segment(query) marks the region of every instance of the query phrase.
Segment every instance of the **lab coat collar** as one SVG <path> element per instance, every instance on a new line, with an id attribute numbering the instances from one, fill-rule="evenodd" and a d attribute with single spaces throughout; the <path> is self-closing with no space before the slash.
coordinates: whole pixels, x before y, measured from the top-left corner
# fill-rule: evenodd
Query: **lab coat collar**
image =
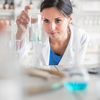
<path id="1" fill-rule="evenodd" d="M 68 65 L 72 63 L 73 62 L 74 52 L 72 44 L 73 44 L 73 36 L 74 26 L 70 24 L 69 27 L 71 31 L 71 35 L 70 38 L 69 43 L 66 49 L 60 62 L 59 61 L 59 65 Z"/>
<path id="2" fill-rule="evenodd" d="M 71 34 L 69 42 L 68 46 L 69 45 L 72 49 L 73 39 L 73 34 L 74 26 L 71 24 L 69 24 L 69 29 L 70 27 Z"/>

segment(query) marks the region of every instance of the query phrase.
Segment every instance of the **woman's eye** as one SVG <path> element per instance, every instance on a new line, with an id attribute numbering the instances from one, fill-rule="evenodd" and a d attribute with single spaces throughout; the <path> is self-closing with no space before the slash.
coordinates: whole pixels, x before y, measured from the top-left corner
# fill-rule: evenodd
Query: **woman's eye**
<path id="1" fill-rule="evenodd" d="M 45 18 L 44 22 L 47 23 L 50 21 L 46 19 Z"/>
<path id="2" fill-rule="evenodd" d="M 56 23 L 60 23 L 62 21 L 60 20 L 56 20 Z"/>

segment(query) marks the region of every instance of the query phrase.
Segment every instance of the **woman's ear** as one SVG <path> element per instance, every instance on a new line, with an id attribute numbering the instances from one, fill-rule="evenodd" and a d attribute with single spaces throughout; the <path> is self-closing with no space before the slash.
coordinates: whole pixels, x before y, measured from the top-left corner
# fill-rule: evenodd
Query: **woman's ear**
<path id="1" fill-rule="evenodd" d="M 73 19 L 73 15 L 72 13 L 69 19 L 68 24 L 71 24 Z"/>

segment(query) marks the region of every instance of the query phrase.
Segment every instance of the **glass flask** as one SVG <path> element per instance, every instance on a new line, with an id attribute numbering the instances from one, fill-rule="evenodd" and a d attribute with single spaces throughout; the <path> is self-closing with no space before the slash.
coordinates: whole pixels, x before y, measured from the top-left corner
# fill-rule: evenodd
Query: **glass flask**
<path id="1" fill-rule="evenodd" d="M 17 39 L 13 40 L 8 43 L 7 42 L 7 46 L 11 49 L 13 54 L 15 54 L 19 61 L 20 62 L 21 62 L 20 57 L 19 50 L 20 52 L 20 40 L 15 40 Z"/>
<path id="2" fill-rule="evenodd" d="M 84 67 L 83 65 L 78 66 L 80 65 L 73 65 L 73 67 L 69 68 L 68 72 L 67 73 L 67 82 L 64 83 L 65 88 L 69 90 L 70 91 L 76 91 L 85 90 L 87 88 L 89 80 L 89 76 L 87 71 Z"/>
<path id="3" fill-rule="evenodd" d="M 11 48 L 12 48 L 13 52 L 13 53 L 18 54 L 19 54 L 20 46 L 20 40 L 16 40 L 16 39 L 12 41 L 11 41 L 8 46 Z"/>
<path id="4" fill-rule="evenodd" d="M 74 55 L 74 59 L 72 67 L 70 67 L 67 73 L 67 80 L 64 84 L 65 88 L 69 90 L 70 91 L 78 91 L 85 90 L 87 88 L 89 80 L 89 75 L 86 69 L 85 70 L 85 65 L 82 64 L 82 57 L 81 59 L 82 55 L 81 57 L 82 54 L 80 53 L 81 51 L 81 47 L 79 37 L 80 36 L 76 33 L 78 33 L 77 27 L 76 26 L 75 35 L 75 39 L 74 43 L 76 44 L 74 50 L 75 54 Z"/>
<path id="5" fill-rule="evenodd" d="M 16 38 L 17 29 L 17 25 L 15 21 L 12 20 L 11 23 L 11 40 L 15 40 Z"/>
<path id="6" fill-rule="evenodd" d="M 41 13 L 36 13 L 32 10 L 29 10 L 30 21 L 27 27 L 27 32 L 28 40 L 31 42 L 33 42 L 33 39 L 35 42 L 37 38 L 37 41 L 42 41 L 42 26 Z"/>
<path id="7" fill-rule="evenodd" d="M 32 12 L 32 9 L 29 13 L 30 17 L 30 21 L 27 28 L 28 28 L 28 32 L 29 36 L 28 34 L 29 40 L 31 43 L 32 41 L 33 56 L 28 65 L 28 67 L 35 68 L 42 68 L 42 64 L 43 66 L 42 62 L 39 57 L 36 51 L 37 49 L 37 45 L 36 47 L 37 44 L 42 42 L 42 27 L 41 14 L 40 13 L 36 13 Z"/>

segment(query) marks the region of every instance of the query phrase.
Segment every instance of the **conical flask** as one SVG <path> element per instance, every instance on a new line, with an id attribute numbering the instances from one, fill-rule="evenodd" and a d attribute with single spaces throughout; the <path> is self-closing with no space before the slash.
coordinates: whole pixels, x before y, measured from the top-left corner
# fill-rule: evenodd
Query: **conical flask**
<path id="1" fill-rule="evenodd" d="M 67 75 L 67 80 L 64 84 L 65 88 L 66 88 L 70 91 L 76 91 L 85 90 L 87 88 L 89 80 L 89 76 L 86 70 L 83 65 L 75 65 L 77 64 L 73 65 L 73 67 L 68 70 Z"/>

